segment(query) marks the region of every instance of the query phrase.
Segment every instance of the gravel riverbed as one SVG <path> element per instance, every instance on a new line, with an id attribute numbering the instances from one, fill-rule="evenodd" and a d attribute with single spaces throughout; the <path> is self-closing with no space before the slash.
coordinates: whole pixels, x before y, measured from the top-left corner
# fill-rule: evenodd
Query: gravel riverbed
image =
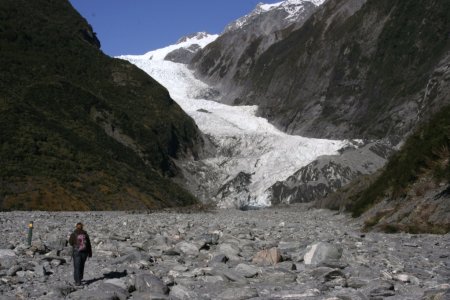
<path id="1" fill-rule="evenodd" d="M 346 215 L 326 210 L 310 209 L 309 205 L 302 204 L 288 207 L 248 211 L 226 210 L 198 213 L 157 212 L 153 213 L 100 212 L 0 212 L 0 299 L 450 299 L 450 235 L 425 235 L 370 233 L 360 232 L 358 222 Z M 93 256 L 86 264 L 83 287 L 73 285 L 71 251 L 67 244 L 67 237 L 81 220 L 92 240 Z M 27 246 L 27 223 L 34 220 L 32 247 Z"/>

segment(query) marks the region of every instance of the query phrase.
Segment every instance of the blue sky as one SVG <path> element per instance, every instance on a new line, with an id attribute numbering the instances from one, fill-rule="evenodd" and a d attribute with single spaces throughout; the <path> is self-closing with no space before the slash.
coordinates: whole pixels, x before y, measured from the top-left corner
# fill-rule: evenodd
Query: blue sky
<path id="1" fill-rule="evenodd" d="M 220 33 L 227 24 L 251 11 L 259 2 L 270 3 L 280 2 L 282 0 L 69 0 L 72 4 L 93 27 L 102 45 L 102 50 L 107 54 L 113 56 L 123 54 L 142 54 L 148 51 L 163 47 L 174 43 L 181 37 L 194 32 L 205 31 L 212 33 Z"/>

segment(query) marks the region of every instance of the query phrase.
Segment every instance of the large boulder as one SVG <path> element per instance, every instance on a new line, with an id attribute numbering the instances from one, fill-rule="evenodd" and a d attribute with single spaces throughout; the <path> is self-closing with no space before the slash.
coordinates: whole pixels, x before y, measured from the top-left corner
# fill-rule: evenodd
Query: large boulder
<path id="1" fill-rule="evenodd" d="M 176 243 L 175 249 L 184 254 L 190 256 L 197 256 L 199 253 L 199 248 L 198 246 L 191 243 L 185 242 L 184 241 L 177 244 Z"/>
<path id="2" fill-rule="evenodd" d="M 304 255 L 304 263 L 307 265 L 319 265 L 327 261 L 332 261 L 339 260 L 342 256 L 343 249 L 339 246 L 324 242 L 320 242 L 308 246 Z"/>
<path id="3" fill-rule="evenodd" d="M 9 249 L 0 249 L 0 268 L 7 269 L 11 268 L 12 266 L 16 264 L 16 259 L 17 257 L 14 251 Z"/>

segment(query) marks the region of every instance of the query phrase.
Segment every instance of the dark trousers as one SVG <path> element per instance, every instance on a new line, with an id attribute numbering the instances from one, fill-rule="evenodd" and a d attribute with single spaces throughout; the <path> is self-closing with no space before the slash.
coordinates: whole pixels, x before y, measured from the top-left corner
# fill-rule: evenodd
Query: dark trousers
<path id="1" fill-rule="evenodd" d="M 80 284 L 83 277 L 85 263 L 88 256 L 88 253 L 84 251 L 78 251 L 74 250 L 73 254 L 74 272 L 74 277 L 75 283 L 76 283 Z"/>

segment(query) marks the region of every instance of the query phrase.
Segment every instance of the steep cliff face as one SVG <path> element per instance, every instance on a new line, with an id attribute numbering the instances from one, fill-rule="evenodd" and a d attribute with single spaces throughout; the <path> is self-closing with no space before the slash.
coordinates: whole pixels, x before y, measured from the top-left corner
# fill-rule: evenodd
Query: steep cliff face
<path id="1" fill-rule="evenodd" d="M 394 154 L 384 168 L 372 175 L 359 176 L 349 184 L 335 193 L 321 199 L 314 204 L 317 207 L 352 211 L 353 215 L 361 219 L 366 229 L 381 230 L 391 232 L 404 231 L 414 233 L 443 233 L 450 232 L 450 106 L 446 106 L 438 113 L 433 116 L 430 121 L 420 125 L 406 141 L 402 148 Z"/>
<path id="2" fill-rule="evenodd" d="M 172 160 L 182 157 L 197 155 L 202 140 L 195 124 L 170 97 L 168 91 L 142 71 L 125 61 L 109 58 L 98 49 L 100 44 L 92 29 L 67 1 L 58 0 L 44 1 L 5 0 L 0 2 L 0 152 L 2 166 L 0 173 L 0 209 L 84 210 L 89 209 L 134 209 L 181 205 L 195 202 L 195 198 L 170 180 L 178 171 Z"/>
<path id="3" fill-rule="evenodd" d="M 227 103 L 236 103 L 241 91 L 241 88 L 259 56 L 273 44 L 282 39 L 289 33 L 302 25 L 323 1 L 295 0 L 288 0 L 272 5 L 260 4 L 248 15 L 244 16 L 228 25 L 218 39 L 196 54 L 191 63 L 191 67 L 197 71 L 197 75 L 221 91 L 220 101 Z"/>
<path id="4" fill-rule="evenodd" d="M 217 87 L 221 94 L 220 101 L 233 104 L 258 104 L 260 113 L 284 132 L 306 136 L 325 138 L 355 138 L 374 139 L 388 136 L 401 138 L 423 119 L 427 118 L 449 102 L 450 26 L 450 3 L 444 0 L 421 2 L 361 0 L 329 0 L 317 9 L 314 5 L 305 3 L 303 14 L 298 15 L 298 19 L 288 27 L 280 21 L 283 12 L 279 10 L 270 11 L 270 18 L 257 14 L 247 20 L 242 27 L 233 26 L 215 41 L 196 55 L 191 66 L 196 69 L 199 76 Z M 279 25 L 265 26 L 269 21 Z"/>
<path id="5" fill-rule="evenodd" d="M 340 155 L 328 156 L 323 156 L 299 170 L 285 180 L 276 183 L 268 190 L 271 193 L 272 205 L 281 204 L 289 204 L 303 202 L 309 202 L 320 199 L 330 194 L 343 187 L 362 175 L 372 174 L 385 165 L 393 150 L 392 146 L 387 141 L 379 141 L 377 142 L 371 142 L 355 147 L 349 147 L 340 151 Z M 331 204 L 328 208 L 335 208 Z"/>
<path id="6" fill-rule="evenodd" d="M 375 0 L 347 0 L 343 1 L 329 0 L 303 26 L 272 46 L 260 56 L 249 72 L 248 80 L 240 85 L 243 91 L 234 103 L 251 103 L 260 105 L 260 114 L 267 117 L 280 128 L 289 133 L 318 137 L 350 138 L 382 138 L 388 136 L 403 136 L 421 119 L 432 114 L 449 102 L 450 50 L 450 2 L 441 0 L 423 2 Z"/>

